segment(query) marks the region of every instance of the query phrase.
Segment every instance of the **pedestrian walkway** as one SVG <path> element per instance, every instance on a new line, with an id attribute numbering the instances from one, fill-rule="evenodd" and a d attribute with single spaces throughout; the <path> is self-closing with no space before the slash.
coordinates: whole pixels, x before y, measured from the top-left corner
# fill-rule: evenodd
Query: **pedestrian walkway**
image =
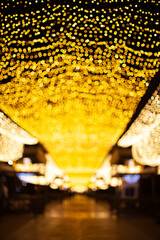
<path id="1" fill-rule="evenodd" d="M 155 220 L 145 217 L 121 216 L 117 217 L 115 213 L 111 213 L 108 203 L 96 200 L 83 195 L 76 195 L 61 201 L 53 201 L 47 205 L 44 214 L 35 216 L 32 214 L 23 214 L 19 215 L 13 214 L 1 217 L 0 220 L 0 239 L 3 240 L 136 240 L 160 240 L 160 226 L 156 224 Z"/>

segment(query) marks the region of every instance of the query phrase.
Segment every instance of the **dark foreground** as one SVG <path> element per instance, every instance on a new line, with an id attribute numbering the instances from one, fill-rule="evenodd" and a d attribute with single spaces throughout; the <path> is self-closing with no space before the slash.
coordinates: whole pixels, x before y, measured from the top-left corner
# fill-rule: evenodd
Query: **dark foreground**
<path id="1" fill-rule="evenodd" d="M 43 214 L 35 215 L 31 213 L 16 214 L 14 213 L 0 216 L 0 239 L 3 240 L 136 240 L 160 240 L 160 225 L 156 223 L 155 219 L 153 218 L 131 215 L 121 215 L 117 217 L 115 213 L 110 211 L 108 203 L 100 201 L 81 195 L 76 195 L 61 201 L 53 201 L 48 204 Z"/>

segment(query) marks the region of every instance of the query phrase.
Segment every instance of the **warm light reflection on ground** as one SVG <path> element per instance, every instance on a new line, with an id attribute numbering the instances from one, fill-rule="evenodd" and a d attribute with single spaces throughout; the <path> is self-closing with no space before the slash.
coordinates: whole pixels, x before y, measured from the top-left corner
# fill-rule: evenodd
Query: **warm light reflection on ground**
<path id="1" fill-rule="evenodd" d="M 46 210 L 46 213 L 45 214 L 50 217 L 57 217 L 83 219 L 108 218 L 113 217 L 113 216 L 110 211 L 110 206 L 108 203 L 104 202 L 98 202 L 93 198 L 94 199 L 90 198 L 90 200 L 87 196 L 78 194 L 70 198 L 68 198 L 63 201 L 62 206 L 61 204 L 57 202 L 56 207 L 57 208 L 51 207 L 54 203 L 49 204 Z M 48 208 L 49 211 L 47 211 Z"/>
<path id="2" fill-rule="evenodd" d="M 106 201 L 96 201 L 95 199 L 82 195 L 76 195 L 62 200 L 52 201 L 47 205 L 44 214 L 34 216 L 33 214 L 19 214 L 17 218 L 17 213 L 0 217 L 0 224 L 1 228 L 0 235 L 0 239 L 5 240 L 26 240 L 30 239 L 32 240 L 36 239 L 41 240 L 129 240 L 159 240 L 160 232 L 159 225 L 155 223 L 153 217 L 129 215 L 121 215 L 117 218 L 115 214 L 111 213 L 109 205 Z"/>

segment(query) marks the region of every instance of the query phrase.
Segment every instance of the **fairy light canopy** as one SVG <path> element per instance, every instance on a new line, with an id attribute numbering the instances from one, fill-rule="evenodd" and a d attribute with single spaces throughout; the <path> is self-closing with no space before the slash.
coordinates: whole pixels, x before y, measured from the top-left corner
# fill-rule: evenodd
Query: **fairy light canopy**
<path id="1" fill-rule="evenodd" d="M 95 173 L 97 168 L 102 164 L 104 158 L 123 132 L 131 118 L 141 98 L 144 94 L 151 80 L 158 70 L 159 66 L 159 17 L 158 4 L 156 0 L 137 1 L 117 0 L 83 0 L 62 1 L 48 0 L 1 0 L 1 43 L 2 47 L 0 69 L 0 107 L 12 120 L 40 141 L 44 145 L 58 165 L 70 178 L 72 187 L 77 186 L 83 187 L 87 185 L 91 176 Z"/>

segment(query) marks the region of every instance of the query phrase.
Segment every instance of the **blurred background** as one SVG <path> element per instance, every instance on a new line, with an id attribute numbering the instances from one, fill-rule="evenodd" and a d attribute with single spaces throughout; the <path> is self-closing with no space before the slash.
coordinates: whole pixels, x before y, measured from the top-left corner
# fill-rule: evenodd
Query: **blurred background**
<path id="1" fill-rule="evenodd" d="M 75 0 L 69 1 L 63 0 L 59 2 L 52 0 L 1 0 L 1 19 L 0 105 L 0 221 L 3 227 L 2 236 L 7 237 L 5 228 L 15 214 L 21 214 L 27 217 L 41 215 L 50 217 L 49 212 L 53 213 L 54 218 L 60 219 L 68 216 L 83 219 L 108 219 L 112 220 L 121 216 L 129 216 L 135 214 L 138 220 L 132 222 L 145 226 L 144 232 L 152 226 L 150 232 L 152 239 L 158 239 L 159 233 L 157 229 L 160 221 L 160 81 L 159 64 L 160 60 L 159 43 L 159 1 L 151 0 L 140 1 L 136 0 Z M 147 236 L 134 235 L 138 238 L 147 239 Z M 84 239 L 79 233 L 75 239 Z M 101 239 L 106 239 L 107 229 Z M 56 240 L 65 238 L 57 235 Z M 15 221 L 15 228 L 21 223 Z M 123 240 L 128 238 L 121 233 Z M 34 239 L 32 235 L 23 238 L 29 238 Z M 94 234 L 87 239 L 94 239 Z M 22 235 L 15 235 L 15 239 Z M 47 234 L 44 238 L 50 239 Z M 63 211 L 60 206 L 64 206 Z"/>

